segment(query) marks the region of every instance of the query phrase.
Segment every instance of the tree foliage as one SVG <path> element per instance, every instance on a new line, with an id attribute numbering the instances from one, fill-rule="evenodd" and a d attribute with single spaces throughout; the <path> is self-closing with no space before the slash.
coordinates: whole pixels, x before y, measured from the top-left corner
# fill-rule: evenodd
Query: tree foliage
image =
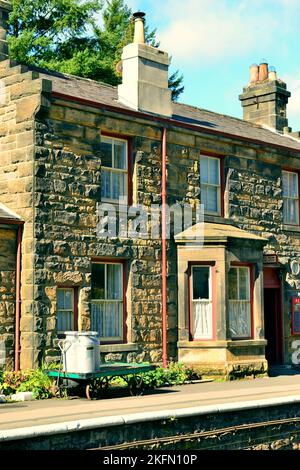
<path id="1" fill-rule="evenodd" d="M 120 60 L 123 47 L 132 41 L 134 29 L 131 9 L 121 0 L 34 0 L 11 0 L 13 8 L 9 21 L 9 44 L 11 57 L 22 63 L 71 74 L 115 85 L 120 83 L 121 79 L 116 70 L 116 65 Z M 170 75 L 169 84 L 173 99 L 176 100 L 183 91 L 183 76 L 177 71 Z M 155 47 L 159 46 L 156 37 L 156 30 L 151 31 L 146 27 L 146 42 Z"/>

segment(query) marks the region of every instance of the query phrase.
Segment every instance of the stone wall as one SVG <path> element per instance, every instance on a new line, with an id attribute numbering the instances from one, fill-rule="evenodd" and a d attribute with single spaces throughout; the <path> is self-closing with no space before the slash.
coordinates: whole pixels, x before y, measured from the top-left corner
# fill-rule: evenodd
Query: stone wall
<path id="1" fill-rule="evenodd" d="M 75 286 L 79 288 L 79 329 L 90 329 L 91 263 L 93 259 L 112 258 L 125 260 L 127 271 L 127 345 L 103 346 L 102 351 L 105 360 L 142 360 L 160 362 L 162 358 L 161 262 L 161 240 L 145 240 L 117 239 L 101 242 L 95 237 L 96 215 L 96 205 L 101 199 L 101 171 L 100 134 L 111 133 L 124 136 L 130 140 L 133 184 L 133 202 L 150 208 L 151 204 L 161 204 L 161 129 L 154 125 L 150 127 L 133 120 L 125 120 L 119 116 L 65 101 L 55 100 L 47 112 L 40 113 L 38 117 L 36 140 L 36 197 L 39 202 L 36 209 L 35 231 L 36 237 L 36 260 L 35 283 L 43 315 L 43 324 L 35 324 L 35 330 L 39 338 L 39 351 L 45 351 L 46 361 L 57 359 L 57 350 L 54 346 L 56 334 L 56 286 Z M 195 137 L 182 134 L 182 146 L 178 142 L 178 135 L 174 134 L 168 141 L 168 203 L 195 201 L 199 198 L 199 177 L 198 152 L 195 148 Z M 177 292 L 176 247 L 168 241 L 168 337 L 169 357 L 177 359 Z"/>
<path id="2" fill-rule="evenodd" d="M 38 74 L 29 70 L 24 66 L 16 65 L 7 59 L 0 63 L 0 78 L 3 85 L 0 102 L 0 201 L 15 212 L 25 221 L 22 244 L 22 271 L 21 280 L 22 316 L 21 320 L 22 334 L 21 340 L 23 351 L 27 348 L 27 354 L 23 354 L 21 366 L 27 368 L 37 361 L 36 348 L 36 336 L 34 332 L 33 324 L 38 322 L 38 307 L 36 301 L 36 293 L 34 289 L 34 262 L 35 240 L 33 229 L 35 206 L 37 202 L 34 184 L 34 174 L 39 171 L 34 162 L 35 126 L 35 115 L 42 106 L 47 104 L 46 96 L 41 95 L 42 90 L 46 93 L 50 90 L 48 81 L 38 79 Z"/>
<path id="3" fill-rule="evenodd" d="M 15 322 L 16 276 L 16 230 L 1 228 L 0 226 L 0 368 L 4 367 L 8 369 L 13 368 L 14 352 Z"/>
<path id="4" fill-rule="evenodd" d="M 296 296 L 300 286 L 300 280 L 298 276 L 292 276 L 290 269 L 290 260 L 300 258 L 300 228 L 283 226 L 282 172 L 281 156 L 279 156 L 271 162 L 263 161 L 254 161 L 250 159 L 234 157 L 225 157 L 225 167 L 228 180 L 229 194 L 229 217 L 238 224 L 240 228 L 254 232 L 269 240 L 264 249 L 265 254 L 277 254 L 283 282 L 284 304 L 284 328 L 285 362 L 290 364 L 293 351 L 291 347 L 292 343 L 298 337 L 291 334 L 291 297 Z M 299 167 L 299 163 L 288 163 L 288 158 L 286 165 L 293 168 Z"/>

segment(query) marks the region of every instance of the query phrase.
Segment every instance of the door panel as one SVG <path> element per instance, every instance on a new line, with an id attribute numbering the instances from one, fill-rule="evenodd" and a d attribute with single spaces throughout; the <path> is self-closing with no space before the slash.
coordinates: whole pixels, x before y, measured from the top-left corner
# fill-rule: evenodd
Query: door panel
<path id="1" fill-rule="evenodd" d="M 265 330 L 265 338 L 267 339 L 268 343 L 266 347 L 266 358 L 270 364 L 278 364 L 282 363 L 282 335 L 281 312 L 280 289 L 276 288 L 265 288 L 264 291 L 264 308 Z"/>

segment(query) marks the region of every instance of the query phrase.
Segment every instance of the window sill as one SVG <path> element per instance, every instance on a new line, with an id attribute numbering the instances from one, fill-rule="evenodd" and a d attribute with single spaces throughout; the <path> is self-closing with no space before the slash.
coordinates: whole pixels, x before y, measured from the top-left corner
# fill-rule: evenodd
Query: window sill
<path id="1" fill-rule="evenodd" d="M 204 222 L 214 223 L 219 224 L 236 225 L 234 222 L 229 219 L 225 218 L 222 216 L 204 214 Z"/>
<path id="2" fill-rule="evenodd" d="M 127 343 L 125 344 L 108 344 L 100 345 L 100 352 L 102 353 L 106 353 L 125 352 L 138 351 L 139 347 L 139 345 L 135 343 Z"/>
<path id="3" fill-rule="evenodd" d="M 282 224 L 281 226 L 281 230 L 291 232 L 295 232 L 299 233 L 300 231 L 300 225 L 292 225 Z"/>

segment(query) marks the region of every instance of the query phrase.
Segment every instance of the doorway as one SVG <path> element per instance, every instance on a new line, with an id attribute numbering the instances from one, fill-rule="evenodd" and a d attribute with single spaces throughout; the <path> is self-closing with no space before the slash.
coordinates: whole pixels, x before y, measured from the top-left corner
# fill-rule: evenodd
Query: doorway
<path id="1" fill-rule="evenodd" d="M 270 364 L 283 364 L 283 339 L 282 316 L 281 286 L 277 268 L 264 268 L 264 311 L 265 333 L 265 338 L 268 343 L 266 347 L 266 358 Z"/>

